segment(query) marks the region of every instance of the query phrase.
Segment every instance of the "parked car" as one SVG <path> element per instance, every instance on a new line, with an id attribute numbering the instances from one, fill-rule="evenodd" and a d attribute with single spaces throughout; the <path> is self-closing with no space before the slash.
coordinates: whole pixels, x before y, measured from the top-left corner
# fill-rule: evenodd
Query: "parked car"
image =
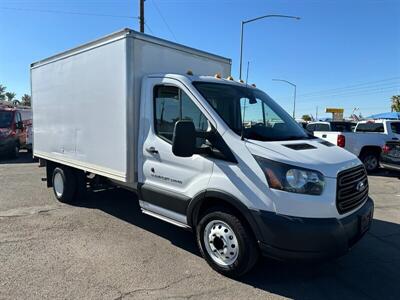
<path id="1" fill-rule="evenodd" d="M 400 171 L 400 142 L 394 141 L 389 141 L 383 146 L 380 159 L 380 165 L 384 168 L 390 169 L 393 170 Z"/>
<path id="2" fill-rule="evenodd" d="M 383 147 L 387 141 L 396 141 L 400 139 L 400 121 L 388 120 L 370 120 L 368 121 L 362 121 L 357 123 L 354 132 L 349 132 L 341 131 L 337 132 L 325 131 L 314 131 L 314 135 L 340 147 L 344 148 L 359 157 L 366 167 L 367 171 L 372 172 L 376 170 L 379 166 L 380 155 Z"/>
<path id="3" fill-rule="evenodd" d="M 46 163 L 47 185 L 53 188 L 55 197 L 61 202 L 73 202 L 84 193 L 88 181 L 97 178 L 103 182 L 136 192 L 142 212 L 156 218 L 193 231 L 201 254 L 212 268 L 225 275 L 236 277 L 248 272 L 256 263 L 260 253 L 279 259 L 296 260 L 318 260 L 342 256 L 368 231 L 373 215 L 373 202 L 368 195 L 368 180 L 364 167 L 358 158 L 349 152 L 307 134 L 293 118 L 264 92 L 230 77 L 232 60 L 126 29 L 85 45 L 44 59 L 31 65 L 34 132 L 34 156 Z"/>
<path id="4" fill-rule="evenodd" d="M 327 122 L 320 121 L 316 122 L 311 122 L 307 124 L 306 128 L 309 132 L 313 133 L 315 131 L 326 131 L 345 132 L 353 132 L 356 125 L 357 124 L 353 122 L 341 121 L 333 121 Z"/>
<path id="5" fill-rule="evenodd" d="M 18 157 L 20 148 L 25 147 L 26 143 L 26 132 L 20 112 L 16 108 L 12 107 L 4 106 L 0 106 L 0 155 L 7 155 L 13 158 Z"/>

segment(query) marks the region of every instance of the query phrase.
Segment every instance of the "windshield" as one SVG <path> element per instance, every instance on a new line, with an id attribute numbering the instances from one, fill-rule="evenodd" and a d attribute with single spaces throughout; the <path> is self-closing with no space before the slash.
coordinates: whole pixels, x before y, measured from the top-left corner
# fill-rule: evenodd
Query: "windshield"
<path id="1" fill-rule="evenodd" d="M 8 111 L 0 111 L 0 128 L 9 128 L 11 125 L 13 117 L 13 113 Z"/>
<path id="2" fill-rule="evenodd" d="M 244 87 L 226 84 L 203 82 L 194 82 L 193 84 L 227 124 L 235 133 L 249 139 L 264 141 L 279 141 L 286 140 L 307 139 L 311 138 L 297 122 L 266 94 L 253 88 Z"/>

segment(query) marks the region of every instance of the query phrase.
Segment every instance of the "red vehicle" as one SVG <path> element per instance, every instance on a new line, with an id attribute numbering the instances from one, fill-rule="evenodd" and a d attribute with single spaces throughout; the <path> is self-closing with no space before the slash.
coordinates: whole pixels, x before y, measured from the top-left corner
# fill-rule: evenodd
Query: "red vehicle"
<path id="1" fill-rule="evenodd" d="M 18 157 L 20 148 L 29 148 L 26 142 L 27 138 L 27 130 L 28 126 L 31 126 L 32 118 L 30 109 L 20 109 L 15 107 L 9 106 L 0 106 L 0 155 L 6 155 L 10 156 L 14 158 Z"/>

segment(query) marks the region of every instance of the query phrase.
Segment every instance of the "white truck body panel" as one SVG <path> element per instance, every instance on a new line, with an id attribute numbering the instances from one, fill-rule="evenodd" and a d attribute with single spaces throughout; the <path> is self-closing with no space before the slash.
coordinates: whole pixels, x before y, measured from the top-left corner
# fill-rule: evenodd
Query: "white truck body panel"
<path id="1" fill-rule="evenodd" d="M 137 143 L 141 81 L 147 74 L 165 72 L 186 73 L 189 69 L 196 73 L 211 75 L 219 73 L 223 76 L 230 75 L 231 61 L 225 58 L 173 43 L 126 29 L 95 41 L 32 64 L 31 69 L 32 101 L 34 120 L 34 156 L 63 163 L 74 167 L 126 183 L 133 188 L 137 180 Z"/>

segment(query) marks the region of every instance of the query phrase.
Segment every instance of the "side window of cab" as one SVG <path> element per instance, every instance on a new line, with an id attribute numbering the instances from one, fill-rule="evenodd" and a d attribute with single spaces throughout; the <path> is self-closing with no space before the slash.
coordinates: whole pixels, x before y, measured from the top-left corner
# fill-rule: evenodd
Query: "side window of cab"
<path id="1" fill-rule="evenodd" d="M 197 107 L 186 93 L 182 90 L 175 86 L 167 85 L 157 85 L 154 89 L 154 116 L 155 124 L 154 124 L 156 133 L 159 137 L 172 144 L 172 140 L 175 123 L 180 120 L 192 120 L 195 126 L 197 132 L 206 132 L 208 128 L 208 122 L 205 116 Z M 198 139 L 198 144 L 202 144 L 202 140 Z"/>

